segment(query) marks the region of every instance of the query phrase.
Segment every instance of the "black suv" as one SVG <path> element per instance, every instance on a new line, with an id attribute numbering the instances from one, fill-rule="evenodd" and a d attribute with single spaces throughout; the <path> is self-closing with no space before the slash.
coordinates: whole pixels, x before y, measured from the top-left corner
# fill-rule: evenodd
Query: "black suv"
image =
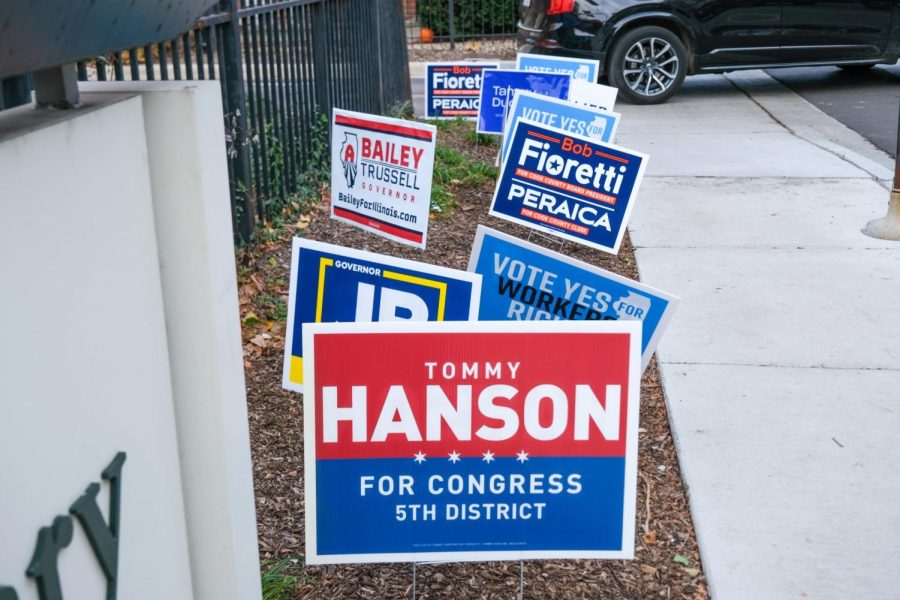
<path id="1" fill-rule="evenodd" d="M 851 69 L 864 69 L 880 63 L 894 64 L 900 56 L 900 0 L 520 0 L 518 52 L 599 58 L 602 74 L 620 90 L 620 96 L 636 104 L 663 103 L 681 87 L 685 74 L 712 73 L 751 68 L 820 65 L 834 65 Z"/>

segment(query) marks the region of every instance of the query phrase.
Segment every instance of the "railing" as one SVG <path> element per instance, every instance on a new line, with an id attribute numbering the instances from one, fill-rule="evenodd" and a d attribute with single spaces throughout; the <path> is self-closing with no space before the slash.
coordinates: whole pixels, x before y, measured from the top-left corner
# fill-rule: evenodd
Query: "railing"
<path id="1" fill-rule="evenodd" d="M 449 42 L 452 46 L 458 41 L 477 38 L 508 37 L 516 35 L 516 25 L 520 0 L 403 0 L 407 39 L 410 44 L 437 42 Z"/>
<path id="2" fill-rule="evenodd" d="M 400 0 L 222 0 L 190 31 L 172 40 L 144 47 L 127 49 L 78 65 L 80 80 L 146 80 L 217 79 L 222 86 L 235 231 L 242 240 L 250 239 L 255 226 L 277 212 L 291 196 L 308 183 L 309 167 L 317 151 L 315 138 L 328 130 L 321 120 L 330 116 L 332 106 L 373 113 L 393 112 L 410 102 L 408 65 Z"/>

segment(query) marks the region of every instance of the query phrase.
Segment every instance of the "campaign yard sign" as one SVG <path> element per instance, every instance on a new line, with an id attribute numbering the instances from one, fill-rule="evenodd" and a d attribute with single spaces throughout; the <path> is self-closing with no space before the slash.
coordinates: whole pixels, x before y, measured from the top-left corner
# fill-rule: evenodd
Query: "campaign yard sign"
<path id="1" fill-rule="evenodd" d="M 310 564 L 362 562 L 504 560 L 564 558 L 633 558 L 640 371 L 640 322 L 556 321 L 526 323 L 509 321 L 466 323 L 313 324 L 304 330 L 305 365 L 304 432 L 306 560 Z"/>
<path id="2" fill-rule="evenodd" d="M 617 88 L 605 85 L 593 83 L 586 81 L 573 79 L 570 85 L 568 100 L 575 103 L 607 111 L 612 111 L 614 107 L 618 91 Z"/>
<path id="3" fill-rule="evenodd" d="M 520 118 L 513 131 L 508 154 L 503 163 L 490 209 L 492 215 L 608 252 L 617 253 L 648 159 L 647 155 Z"/>
<path id="4" fill-rule="evenodd" d="M 620 119 L 620 114 L 575 104 L 570 101 L 561 100 L 524 91 L 518 91 L 514 96 L 505 126 L 503 142 L 501 147 L 503 156 L 507 154 L 511 139 L 510 133 L 520 118 L 550 126 L 605 142 L 612 142 Z"/>
<path id="5" fill-rule="evenodd" d="M 304 392 L 303 367 L 304 357 L 303 332 L 307 324 L 327 322 L 415 321 L 461 321 L 477 319 L 481 277 L 477 274 L 294 237 L 293 242 L 282 384 L 286 389 Z"/>
<path id="6" fill-rule="evenodd" d="M 479 226 L 467 269 L 482 276 L 482 290 L 478 317 L 483 320 L 635 320 L 642 322 L 642 369 L 646 368 L 680 300 L 673 295 L 484 226 Z"/>
<path id="7" fill-rule="evenodd" d="M 457 63 L 443 62 L 441 63 L 426 63 L 426 119 L 445 119 L 461 117 L 475 119 L 478 114 L 480 92 L 482 85 L 482 74 L 485 69 L 496 69 L 499 65 L 477 62 Z"/>
<path id="8" fill-rule="evenodd" d="M 568 91 L 571 78 L 566 74 L 531 72 L 524 72 L 515 70 L 487 69 L 483 71 L 482 85 L 476 131 L 480 133 L 501 135 L 509 106 L 517 90 L 531 91 L 538 94 L 564 99 L 568 98 Z"/>
<path id="9" fill-rule="evenodd" d="M 432 125 L 350 111 L 334 108 L 332 121 L 331 217 L 404 244 L 425 248 L 429 215 L 436 131 Z"/>
<path id="10" fill-rule="evenodd" d="M 555 56 L 518 53 L 516 67 L 520 71 L 569 74 L 573 80 L 595 82 L 599 71 L 599 60 L 584 59 Z"/>

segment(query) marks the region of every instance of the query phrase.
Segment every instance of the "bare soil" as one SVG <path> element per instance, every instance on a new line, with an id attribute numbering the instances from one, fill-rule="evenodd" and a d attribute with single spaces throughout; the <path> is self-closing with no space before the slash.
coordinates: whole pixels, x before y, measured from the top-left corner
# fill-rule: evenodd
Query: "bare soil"
<path id="1" fill-rule="evenodd" d="M 330 219 L 327 192 L 309 214 L 270 234 L 272 239 L 242 251 L 239 256 L 241 309 L 244 323 L 245 356 L 260 552 L 262 560 L 290 557 L 299 559 L 289 572 L 299 577 L 299 584 L 291 599 L 412 598 L 413 577 L 411 564 L 308 567 L 303 563 L 304 523 L 302 396 L 280 388 L 284 340 L 283 303 L 287 298 L 291 234 L 341 245 L 465 270 L 478 223 L 528 239 L 530 230 L 486 216 L 494 187 L 490 182 L 480 187 L 452 190 L 458 203 L 449 215 L 431 219 L 427 252 L 406 247 Z M 599 599 L 708 599 L 697 543 L 668 421 L 667 410 L 654 358 L 642 377 L 635 560 L 627 561 L 564 560 L 524 562 L 524 598 Z M 518 562 L 427 565 L 417 566 L 416 596 L 423 599 L 518 598 L 520 569 Z M 570 256 L 632 278 L 638 277 L 632 246 L 627 236 L 618 257 L 569 243 L 563 251 Z M 438 135 L 439 142 L 492 163 L 496 149 L 482 145 L 475 147 L 465 136 L 467 125 L 457 125 Z M 545 243 L 557 250 L 559 245 L 552 240 Z"/>

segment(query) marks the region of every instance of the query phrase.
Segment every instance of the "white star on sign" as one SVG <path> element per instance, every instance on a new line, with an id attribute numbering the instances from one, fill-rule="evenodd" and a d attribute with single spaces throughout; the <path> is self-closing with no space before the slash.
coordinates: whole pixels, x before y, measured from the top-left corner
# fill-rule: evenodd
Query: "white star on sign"
<path id="1" fill-rule="evenodd" d="M 489 449 L 487 452 L 483 453 L 483 459 L 486 463 L 490 463 L 495 460 L 494 455 Z"/>
<path id="2" fill-rule="evenodd" d="M 524 464 L 528 459 L 528 454 L 523 450 L 518 453 L 517 452 L 517 456 L 516 460 Z"/>
<path id="3" fill-rule="evenodd" d="M 460 457 L 459 453 L 458 453 L 454 450 L 448 455 L 449 457 L 449 461 L 455 464 L 461 460 Z"/>
<path id="4" fill-rule="evenodd" d="M 418 453 L 414 455 L 414 461 L 418 464 L 425 462 L 426 458 L 426 454 L 422 453 L 424 452 L 419 451 Z"/>

